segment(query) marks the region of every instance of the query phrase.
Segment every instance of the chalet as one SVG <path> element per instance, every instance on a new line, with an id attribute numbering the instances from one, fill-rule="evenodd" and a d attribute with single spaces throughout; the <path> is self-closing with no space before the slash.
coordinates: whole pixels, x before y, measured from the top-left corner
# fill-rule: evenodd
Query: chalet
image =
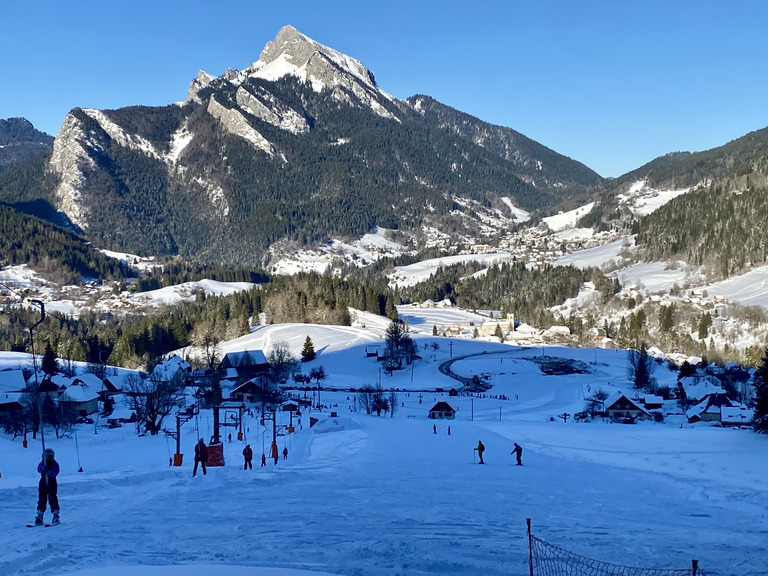
<path id="1" fill-rule="evenodd" d="M 295 412 L 299 410 L 299 404 L 297 400 L 289 400 L 282 403 L 281 407 L 282 411 Z"/>
<path id="2" fill-rule="evenodd" d="M 73 411 L 78 413 L 83 417 L 98 411 L 98 407 L 99 396 L 98 392 L 82 384 L 73 384 L 64 391 L 58 399 L 60 405 L 69 405 Z"/>
<path id="3" fill-rule="evenodd" d="M 127 374 L 118 372 L 118 373 L 105 376 L 103 383 L 104 390 L 103 394 L 105 397 L 117 395 L 122 393 L 124 385 L 124 380 Z"/>
<path id="4" fill-rule="evenodd" d="M 706 374 L 704 375 L 695 375 L 684 377 L 679 379 L 679 383 L 682 385 L 688 400 L 695 403 L 701 403 L 708 395 L 715 394 L 724 394 L 721 381 L 715 376 Z"/>
<path id="5" fill-rule="evenodd" d="M 726 410 L 727 419 L 731 419 L 738 414 L 741 418 L 740 404 L 731 400 L 725 393 L 709 393 L 699 403 L 687 410 L 685 414 L 690 423 L 699 422 L 723 422 L 722 415 L 724 409 L 736 409 L 736 413 L 732 410 Z"/>
<path id="6" fill-rule="evenodd" d="M 230 397 L 234 400 L 242 402 L 267 402 L 271 400 L 271 394 L 255 380 L 251 379 L 238 386 L 231 392 Z"/>
<path id="7" fill-rule="evenodd" d="M 223 377 L 231 378 L 234 374 L 238 378 L 252 378 L 268 371 L 269 365 L 263 351 L 259 350 L 248 350 L 244 351 L 227 353 L 222 360 L 219 366 L 219 370 Z"/>
<path id="8" fill-rule="evenodd" d="M 379 345 L 366 345 L 365 348 L 366 357 L 368 358 L 370 357 L 374 357 L 378 359 L 380 354 L 380 349 Z"/>
<path id="9" fill-rule="evenodd" d="M 662 408 L 664 400 L 662 396 L 652 395 L 649 394 L 644 396 L 643 401 L 646 410 L 658 410 Z"/>
<path id="10" fill-rule="evenodd" d="M 191 371 L 190 363 L 175 354 L 157 365 L 156 365 L 152 372 L 152 378 L 158 381 L 169 382 L 178 378 L 185 378 Z"/>
<path id="11" fill-rule="evenodd" d="M 624 394 L 620 394 L 605 400 L 605 416 L 612 420 L 623 421 L 647 420 L 651 418 L 650 412 L 637 401 L 631 399 Z"/>
<path id="12" fill-rule="evenodd" d="M 0 391 L 5 392 L 21 392 L 26 388 L 26 384 L 22 369 L 14 369 L 8 370 L 0 371 Z"/>
<path id="13" fill-rule="evenodd" d="M 428 419 L 455 419 L 455 414 L 456 412 L 447 402 L 441 401 L 435 404 L 430 410 L 428 414 Z"/>
<path id="14" fill-rule="evenodd" d="M 36 388 L 40 393 L 45 394 L 54 400 L 58 398 L 61 393 L 65 390 L 67 386 L 71 384 L 71 380 L 65 376 L 61 375 L 57 375 L 51 376 L 38 373 L 38 377 L 39 387 L 33 375 L 27 382 L 27 391 L 34 392 Z"/>
<path id="15" fill-rule="evenodd" d="M 551 326 L 550 328 L 544 331 L 541 335 L 543 342 L 555 344 L 568 344 L 572 336 L 570 330 L 567 326 Z"/>
<path id="16" fill-rule="evenodd" d="M 741 405 L 730 407 L 725 406 L 721 407 L 721 423 L 725 426 L 736 426 L 751 425 L 753 420 L 753 410 Z"/>
<path id="17" fill-rule="evenodd" d="M 0 399 L 0 414 L 8 415 L 13 414 L 21 414 L 23 411 L 23 407 L 21 403 L 15 400 L 9 401 Z"/>

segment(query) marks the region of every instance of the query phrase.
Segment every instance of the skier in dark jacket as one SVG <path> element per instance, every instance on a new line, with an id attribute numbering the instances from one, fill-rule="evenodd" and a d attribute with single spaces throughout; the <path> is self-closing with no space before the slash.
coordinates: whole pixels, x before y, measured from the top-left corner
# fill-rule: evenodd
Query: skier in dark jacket
<path id="1" fill-rule="evenodd" d="M 243 449 L 244 461 L 244 469 L 252 469 L 253 452 L 249 444 Z"/>
<path id="2" fill-rule="evenodd" d="M 516 458 L 516 464 L 518 465 L 522 465 L 522 459 L 521 461 L 522 451 L 523 451 L 522 447 L 515 442 L 514 444 L 514 448 L 511 454 L 515 454 Z"/>
<path id="3" fill-rule="evenodd" d="M 206 468 L 208 457 L 208 449 L 202 437 L 196 445 L 194 450 L 195 454 L 194 459 L 193 478 L 196 474 L 199 463 L 201 465 L 203 474 L 207 474 Z"/>
<path id="4" fill-rule="evenodd" d="M 38 492 L 37 515 L 35 521 L 35 525 L 39 525 L 43 524 L 43 516 L 46 509 L 48 503 L 53 514 L 52 524 L 58 524 L 60 520 L 59 516 L 60 510 L 57 494 L 57 476 L 60 471 L 60 467 L 55 458 L 54 450 L 47 448 L 44 452 L 43 457 L 37 468 L 38 471 L 41 475 L 38 488 Z"/>
<path id="5" fill-rule="evenodd" d="M 478 453 L 479 459 L 479 464 L 484 464 L 483 456 L 484 450 L 485 452 L 485 447 L 481 441 L 479 441 L 476 449 Z"/>

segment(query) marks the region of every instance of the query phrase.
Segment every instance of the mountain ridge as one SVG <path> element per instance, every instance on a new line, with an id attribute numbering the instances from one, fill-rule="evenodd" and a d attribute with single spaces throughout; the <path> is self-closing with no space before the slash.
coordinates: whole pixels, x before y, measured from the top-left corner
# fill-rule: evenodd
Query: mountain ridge
<path id="1" fill-rule="evenodd" d="M 269 258 L 269 246 L 286 239 L 305 245 L 337 237 L 353 239 L 380 227 L 403 231 L 416 246 L 426 247 L 432 229 L 444 232 L 444 245 L 463 244 L 488 235 L 482 224 L 486 212 L 510 227 L 518 221 L 510 205 L 534 212 L 586 194 L 587 186 L 548 170 L 550 150 L 543 162 L 526 150 L 524 162 L 513 162 L 515 152 L 510 153 L 511 132 L 504 133 L 506 152 L 500 155 L 501 146 L 478 145 L 475 135 L 489 126 L 467 116 L 461 122 L 479 124 L 461 131 L 426 119 L 411 103 L 394 98 L 379 88 L 373 73 L 360 62 L 310 39 L 291 27 L 284 27 L 251 66 L 240 72 L 230 69 L 216 79 L 202 70 L 192 82 L 185 102 L 161 107 L 134 106 L 116 110 L 72 109 L 63 124 L 46 167 L 59 181 L 43 199 L 68 218 L 77 230 L 138 253 L 179 254 L 195 261 L 263 265 Z M 12 203 L 40 200 L 29 190 L 11 193 L 0 183 L 1 200 Z M 575 167 L 572 173 L 589 172 L 584 166 L 562 156 L 562 162 Z M 601 181 L 593 172 L 589 182 Z"/>

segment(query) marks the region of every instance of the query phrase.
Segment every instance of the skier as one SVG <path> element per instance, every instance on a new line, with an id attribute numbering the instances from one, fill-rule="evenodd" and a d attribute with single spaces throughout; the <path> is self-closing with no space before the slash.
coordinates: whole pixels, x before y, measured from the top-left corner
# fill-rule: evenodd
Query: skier
<path id="1" fill-rule="evenodd" d="M 481 441 L 479 441 L 476 449 L 478 453 L 479 459 L 479 464 L 484 464 L 483 456 L 484 450 L 485 452 L 485 447 Z"/>
<path id="2" fill-rule="evenodd" d="M 287 446 L 283 448 L 282 454 L 283 452 L 283 458 L 284 460 L 287 459 L 288 451 Z"/>
<path id="3" fill-rule="evenodd" d="M 262 467 L 266 466 L 266 456 L 263 452 L 261 459 L 261 465 Z"/>
<path id="4" fill-rule="evenodd" d="M 447 428 L 447 434 L 450 435 L 451 435 L 451 428 L 449 425 Z"/>
<path id="5" fill-rule="evenodd" d="M 244 470 L 248 469 L 252 469 L 252 464 L 253 452 L 249 444 L 248 443 L 242 452 L 244 456 Z"/>
<path id="6" fill-rule="evenodd" d="M 38 492 L 37 515 L 35 521 L 35 525 L 43 525 L 43 516 L 46 509 L 46 503 L 50 504 L 50 508 L 53 515 L 52 524 L 59 524 L 60 520 L 60 509 L 57 494 L 57 476 L 60 470 L 59 464 L 55 459 L 55 454 L 53 449 L 47 448 L 44 452 L 43 457 L 37 468 L 38 471 L 41 475 L 38 488 Z"/>
<path id="7" fill-rule="evenodd" d="M 208 449 L 202 437 L 198 442 L 194 450 L 195 455 L 194 457 L 193 478 L 196 474 L 199 463 L 202 468 L 203 475 L 207 474 L 206 467 L 208 456 Z"/>
<path id="8" fill-rule="evenodd" d="M 516 458 L 516 464 L 518 465 L 522 465 L 521 455 L 523 450 L 521 446 L 515 442 L 514 444 L 514 448 L 511 454 L 515 454 Z"/>
<path id="9" fill-rule="evenodd" d="M 278 452 L 278 447 L 276 443 L 277 442 L 273 442 L 271 446 L 271 458 L 273 458 L 275 466 L 278 462 L 279 457 Z"/>
<path id="10" fill-rule="evenodd" d="M 436 426 L 437 425 L 433 424 L 433 433 L 436 434 L 437 434 Z"/>

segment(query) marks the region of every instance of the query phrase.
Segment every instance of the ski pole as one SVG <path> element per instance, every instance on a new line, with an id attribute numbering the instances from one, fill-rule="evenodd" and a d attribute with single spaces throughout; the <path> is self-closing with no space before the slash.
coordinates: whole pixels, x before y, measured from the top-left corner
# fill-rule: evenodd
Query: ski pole
<path id="1" fill-rule="evenodd" d="M 78 467 L 79 467 L 77 472 L 79 473 L 83 472 L 83 469 L 80 462 L 79 446 L 77 434 L 77 430 L 75 427 L 75 435 L 76 451 L 77 455 Z"/>

